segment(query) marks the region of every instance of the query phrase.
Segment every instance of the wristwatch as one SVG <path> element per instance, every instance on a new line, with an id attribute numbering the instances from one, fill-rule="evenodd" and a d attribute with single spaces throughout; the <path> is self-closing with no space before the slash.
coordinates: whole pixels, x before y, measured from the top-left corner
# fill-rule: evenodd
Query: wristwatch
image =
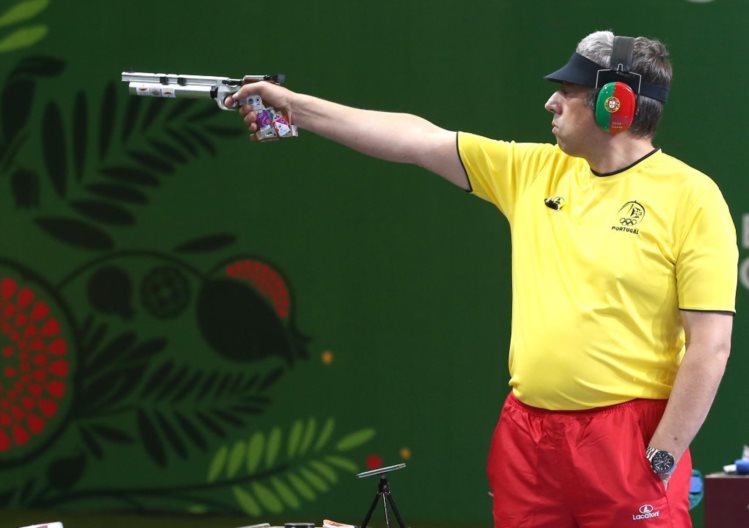
<path id="1" fill-rule="evenodd" d="M 646 451 L 646 457 L 650 464 L 652 471 L 662 479 L 668 478 L 673 472 L 675 468 L 675 459 L 673 455 L 667 451 L 657 449 L 653 447 L 648 447 Z"/>

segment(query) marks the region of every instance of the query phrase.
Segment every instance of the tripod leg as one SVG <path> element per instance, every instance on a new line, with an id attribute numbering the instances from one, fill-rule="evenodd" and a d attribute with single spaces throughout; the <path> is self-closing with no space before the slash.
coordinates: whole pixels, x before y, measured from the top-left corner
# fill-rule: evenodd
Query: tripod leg
<path id="1" fill-rule="evenodd" d="M 389 497 L 389 494 L 383 494 L 382 497 L 386 527 L 386 528 L 390 528 L 389 518 L 388 513 L 388 504 L 385 497 Z"/>
<path id="2" fill-rule="evenodd" d="M 379 491 L 375 496 L 373 501 L 360 527 L 361 528 L 367 528 L 368 523 L 372 515 L 381 495 Z"/>
<path id="3" fill-rule="evenodd" d="M 387 493 L 386 497 L 398 521 L 400 528 L 407 528 L 396 506 L 391 494 Z"/>

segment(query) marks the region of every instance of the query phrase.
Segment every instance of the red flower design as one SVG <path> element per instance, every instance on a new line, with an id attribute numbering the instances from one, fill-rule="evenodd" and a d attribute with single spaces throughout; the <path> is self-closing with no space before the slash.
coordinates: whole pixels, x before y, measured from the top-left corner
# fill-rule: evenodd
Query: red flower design
<path id="1" fill-rule="evenodd" d="M 275 311 L 280 318 L 285 319 L 289 316 L 290 310 L 290 294 L 287 285 L 279 272 L 266 263 L 258 260 L 250 259 L 244 259 L 232 263 L 226 266 L 226 272 L 228 276 L 249 281 L 253 286 L 270 301 Z"/>
<path id="2" fill-rule="evenodd" d="M 0 366 L 0 453 L 28 444 L 33 437 L 42 433 L 49 421 L 57 415 L 60 408 L 60 401 L 66 393 L 66 383 L 71 371 L 68 356 L 68 343 L 61 335 L 61 325 L 46 302 L 38 297 L 33 289 L 21 285 L 14 278 L 5 277 L 0 280 Z"/>

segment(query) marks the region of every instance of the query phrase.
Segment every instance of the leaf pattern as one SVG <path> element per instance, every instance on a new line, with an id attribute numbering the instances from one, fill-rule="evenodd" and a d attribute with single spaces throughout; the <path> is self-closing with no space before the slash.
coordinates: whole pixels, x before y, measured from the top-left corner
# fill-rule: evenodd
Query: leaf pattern
<path id="1" fill-rule="evenodd" d="M 263 514 L 280 514 L 289 509 L 299 509 L 304 501 L 314 501 L 318 495 L 330 491 L 333 486 L 340 482 L 341 475 L 351 475 L 358 470 L 357 464 L 339 452 L 348 451 L 364 444 L 374 436 L 374 429 L 364 429 L 350 433 L 337 441 L 334 447 L 330 447 L 329 440 L 335 427 L 335 420 L 328 417 L 320 428 L 315 417 L 293 421 L 286 437 L 286 449 L 282 451 L 283 433 L 277 426 L 269 432 L 256 431 L 248 439 L 222 446 L 215 452 L 208 466 L 207 481 L 217 486 L 224 484 L 231 485 L 232 494 L 239 508 L 246 514 L 257 517 Z M 278 454 L 285 451 L 285 456 L 279 460 Z"/>
<path id="2" fill-rule="evenodd" d="M 85 164 L 85 160 L 87 145 L 88 121 L 88 115 L 87 102 L 83 92 L 78 92 L 75 100 L 73 114 L 73 127 L 72 131 L 73 143 L 73 157 L 75 173 L 78 181 L 82 180 Z"/>
<path id="3" fill-rule="evenodd" d="M 41 216 L 34 219 L 37 225 L 54 238 L 59 240 L 72 246 L 84 249 L 102 251 L 114 249 L 114 240 L 108 233 L 93 225 L 79 220 L 65 217 L 53 216 Z"/>
<path id="4" fill-rule="evenodd" d="M 117 98 L 115 84 L 110 82 L 106 87 L 104 95 L 102 98 L 99 115 L 100 115 L 99 128 L 99 160 L 104 160 L 107 156 L 111 142 L 114 130 Z"/>
<path id="5" fill-rule="evenodd" d="M 215 251 L 226 247 L 235 243 L 237 238 L 234 235 L 226 233 L 220 233 L 218 234 L 210 235 L 188 241 L 183 243 L 176 247 L 174 251 L 178 253 L 193 253 Z"/>
<path id="6" fill-rule="evenodd" d="M 2 27 L 21 22 L 34 17 L 48 7 L 49 0 L 24 0 L 12 6 L 0 15 L 0 27 Z"/>
<path id="7" fill-rule="evenodd" d="M 370 429 L 363 429 L 352 433 L 341 439 L 336 446 L 336 450 L 341 451 L 347 451 L 355 448 L 369 441 L 375 434 L 374 430 Z"/>
<path id="8" fill-rule="evenodd" d="M 144 447 L 151 458 L 159 466 L 165 467 L 167 463 L 166 452 L 164 445 L 157 430 L 150 417 L 143 410 L 139 410 L 137 414 L 137 428 Z"/>
<path id="9" fill-rule="evenodd" d="M 206 371 L 183 365 L 179 365 L 173 360 L 167 360 L 150 371 L 143 379 L 139 391 L 140 409 L 146 416 L 141 418 L 140 436 L 148 435 L 148 439 L 143 438 L 149 455 L 158 465 L 166 465 L 171 450 L 184 459 L 191 446 L 205 452 L 208 447 L 208 437 L 226 438 L 228 430 L 245 426 L 251 417 L 263 411 L 271 401 L 262 394 L 264 388 L 256 374 L 249 375 L 243 372 L 230 372 Z M 239 455 L 237 450 L 247 448 L 259 458 L 263 447 L 257 445 L 258 439 L 246 446 L 236 447 L 232 458 L 234 468 L 239 457 L 245 465 L 246 454 Z M 110 346 L 125 346 L 115 340 Z M 277 432 L 274 436 L 275 443 L 279 441 Z M 255 457 L 255 464 L 259 464 L 260 459 Z"/>
<path id="10" fill-rule="evenodd" d="M 221 112 L 211 105 L 203 106 L 192 100 L 179 100 L 171 108 L 168 101 L 130 97 L 119 113 L 115 84 L 110 82 L 105 85 L 99 105 L 91 105 L 87 94 L 80 90 L 76 95 L 69 117 L 64 116 L 58 103 L 50 100 L 45 107 L 40 128 L 43 170 L 38 172 L 28 167 L 13 170 L 13 195 L 18 206 L 28 208 L 40 207 L 39 198 L 46 196 L 40 186 L 44 174 L 58 198 L 69 205 L 70 213 L 53 219 L 38 216 L 34 219 L 43 231 L 60 242 L 78 248 L 103 251 L 113 249 L 116 240 L 108 231 L 114 227 L 131 227 L 137 224 L 137 212 L 130 209 L 135 205 L 142 206 L 150 204 L 148 193 L 161 187 L 163 177 L 176 174 L 180 167 L 206 153 L 215 156 L 217 152 L 214 138 L 241 137 L 243 129 L 217 125 L 213 122 Z M 35 91 L 35 77 L 57 75 L 65 66 L 60 60 L 44 57 L 32 57 L 22 60 L 7 79 L 0 100 L 0 123 L 5 141 L 0 147 L 0 172 L 10 167 L 26 138 L 24 133 Z M 233 235 L 219 234 L 196 240 L 179 247 L 184 253 L 215 251 L 235 242 Z M 26 0 L 24 9 L 29 13 L 43 5 L 34 0 Z M 90 110 L 98 107 L 98 115 L 92 115 Z M 89 146 L 92 140 L 98 143 L 94 149 Z M 83 191 L 94 196 L 81 197 Z M 0 52 L 4 45 L 0 36 Z M 11 16 L 21 16 L 19 11 Z"/>
<path id="11" fill-rule="evenodd" d="M 134 438 L 128 433 L 119 428 L 101 424 L 92 424 L 90 428 L 93 432 L 101 438 L 113 443 L 119 444 L 121 445 L 134 443 Z"/>
<path id="12" fill-rule="evenodd" d="M 43 25 L 35 25 L 17 29 L 11 32 L 10 34 L 0 38 L 0 52 L 6 52 L 32 46 L 45 37 L 48 32 L 47 26 Z"/>
<path id="13" fill-rule="evenodd" d="M 112 225 L 125 226 L 135 224 L 135 218 L 130 212 L 123 208 L 107 202 L 99 200 L 71 200 L 70 206 L 88 219 L 98 223 L 102 223 Z"/>
<path id="14" fill-rule="evenodd" d="M 98 327 L 90 330 L 90 341 L 84 340 L 87 344 L 82 353 L 80 396 L 76 401 L 74 411 L 78 417 L 94 416 L 107 411 L 114 405 L 128 398 L 140 387 L 150 361 L 167 347 L 167 341 L 159 337 L 139 342 L 136 333 L 127 331 L 104 343 L 105 329 Z M 119 430 L 104 426 L 96 427 L 92 426 L 89 432 L 104 440 L 119 443 L 127 443 L 133 438 L 124 436 Z"/>
<path id="15" fill-rule="evenodd" d="M 65 197 L 67 190 L 67 148 L 63 131 L 63 126 L 62 115 L 58 105 L 54 102 L 50 102 L 45 109 L 43 120 L 42 133 L 42 142 L 44 162 L 52 184 L 54 189 L 60 197 Z"/>
<path id="16" fill-rule="evenodd" d="M 100 443 L 88 428 L 81 426 L 78 430 L 84 445 L 90 453 L 94 455 L 97 459 L 101 459 L 103 456 L 103 450 Z"/>

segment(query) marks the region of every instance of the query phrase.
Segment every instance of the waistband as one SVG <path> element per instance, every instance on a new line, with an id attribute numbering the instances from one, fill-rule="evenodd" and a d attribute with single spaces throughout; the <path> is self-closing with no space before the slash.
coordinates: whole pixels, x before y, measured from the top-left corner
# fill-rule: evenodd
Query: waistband
<path id="1" fill-rule="evenodd" d="M 635 399 L 618 404 L 587 409 L 579 410 L 552 410 L 539 408 L 528 405 L 519 400 L 511 390 L 504 404 L 521 409 L 529 413 L 541 415 L 556 415 L 579 416 L 601 415 L 633 408 L 638 409 L 660 410 L 665 408 L 668 400 L 656 399 Z"/>

